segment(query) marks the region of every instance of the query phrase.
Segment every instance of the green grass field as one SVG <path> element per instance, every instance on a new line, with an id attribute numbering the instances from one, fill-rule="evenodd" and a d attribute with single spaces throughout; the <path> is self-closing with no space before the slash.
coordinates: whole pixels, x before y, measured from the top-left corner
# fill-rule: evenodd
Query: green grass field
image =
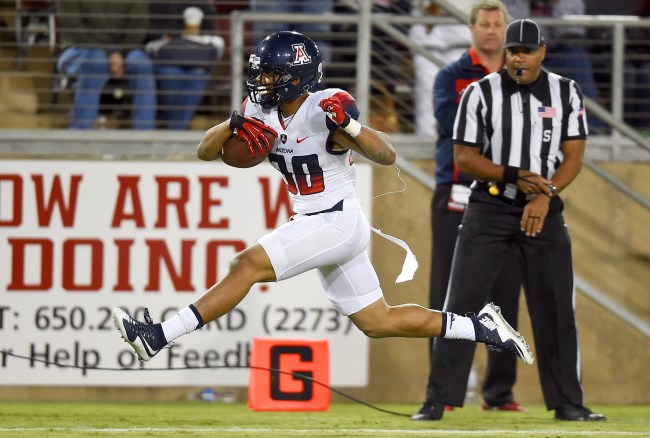
<path id="1" fill-rule="evenodd" d="M 333 404 L 327 412 L 252 412 L 243 404 L 214 404 L 199 402 L 171 403 L 86 403 L 50 402 L 0 402 L 0 437 L 95 437 L 99 436 L 128 437 L 185 437 L 202 436 L 225 437 L 284 437 L 299 436 L 350 437 L 410 437 L 417 436 L 452 437 L 546 437 L 550 438 L 583 437 L 650 437 L 650 407 L 611 405 L 590 406 L 596 411 L 608 416 L 608 422 L 589 423 L 561 422 L 552 419 L 552 412 L 547 412 L 542 405 L 527 406 L 530 411 L 523 413 L 483 412 L 476 404 L 447 413 L 441 422 L 413 422 L 408 417 L 389 414 L 358 404 Z M 381 408 L 410 415 L 417 409 L 417 405 L 382 405 Z"/>

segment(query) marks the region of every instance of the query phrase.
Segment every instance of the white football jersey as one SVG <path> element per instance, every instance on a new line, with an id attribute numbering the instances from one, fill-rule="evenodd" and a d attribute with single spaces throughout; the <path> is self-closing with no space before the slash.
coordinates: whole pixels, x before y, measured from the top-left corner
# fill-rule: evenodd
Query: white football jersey
<path id="1" fill-rule="evenodd" d="M 282 119 L 278 107 L 266 111 L 259 105 L 250 102 L 248 98 L 244 101 L 242 111 L 245 116 L 261 119 L 266 124 L 276 130 L 278 136 L 269 155 L 269 161 L 281 173 L 289 191 L 295 212 L 304 214 L 318 212 L 331 208 L 343 199 L 356 197 L 355 192 L 356 173 L 350 150 L 332 150 L 331 138 L 337 127 L 318 105 L 321 100 L 337 95 L 344 108 L 351 116 L 358 117 L 358 109 L 352 96 L 344 90 L 333 88 L 310 93 L 293 117 Z"/>

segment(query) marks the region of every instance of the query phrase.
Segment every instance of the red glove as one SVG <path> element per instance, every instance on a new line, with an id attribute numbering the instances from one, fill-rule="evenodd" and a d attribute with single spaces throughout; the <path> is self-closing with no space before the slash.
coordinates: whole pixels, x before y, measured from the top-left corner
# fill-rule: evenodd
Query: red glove
<path id="1" fill-rule="evenodd" d="M 348 125 L 350 120 L 350 116 L 345 112 L 340 101 L 335 97 L 332 97 L 321 100 L 319 104 L 322 110 L 326 112 L 328 117 L 334 122 L 341 127 L 344 128 Z"/>
<path id="2" fill-rule="evenodd" d="M 249 149 L 249 153 L 251 157 L 256 157 L 256 150 L 264 155 L 272 149 L 272 145 L 265 136 L 265 132 L 271 133 L 274 137 L 278 137 L 277 131 L 263 123 L 262 121 L 257 119 L 240 115 L 234 110 L 231 117 L 229 126 L 231 130 L 236 131 L 237 136 L 246 143 Z"/>
<path id="3" fill-rule="evenodd" d="M 362 129 L 362 125 L 354 119 L 344 110 L 342 105 L 338 98 L 333 96 L 322 100 L 318 103 L 322 110 L 326 112 L 327 116 L 342 129 L 355 139 L 360 133 Z"/>

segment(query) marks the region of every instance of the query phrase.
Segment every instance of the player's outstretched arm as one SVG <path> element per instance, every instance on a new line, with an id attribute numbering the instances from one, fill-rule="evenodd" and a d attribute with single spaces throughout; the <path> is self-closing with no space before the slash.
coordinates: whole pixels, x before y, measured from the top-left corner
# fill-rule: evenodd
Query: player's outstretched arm
<path id="1" fill-rule="evenodd" d="M 197 148 L 197 155 L 199 159 L 209 161 L 214 160 L 220 157 L 222 149 L 226 141 L 234 134 L 230 126 L 230 118 L 221 123 L 212 127 L 205 132 Z"/>
<path id="2" fill-rule="evenodd" d="M 322 100 L 319 105 L 331 120 L 338 125 L 340 129 L 335 132 L 333 141 L 341 146 L 352 149 L 372 161 L 380 164 L 389 165 L 394 163 L 396 159 L 396 152 L 387 134 L 362 125 L 345 112 L 341 103 L 335 96 Z"/>

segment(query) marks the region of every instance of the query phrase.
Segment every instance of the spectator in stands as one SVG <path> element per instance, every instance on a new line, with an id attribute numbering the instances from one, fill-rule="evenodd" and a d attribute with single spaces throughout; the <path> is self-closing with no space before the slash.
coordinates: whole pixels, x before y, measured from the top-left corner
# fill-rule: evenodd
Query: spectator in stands
<path id="1" fill-rule="evenodd" d="M 182 16 L 184 24 L 181 34 L 177 36 L 164 35 L 159 39 L 149 42 L 146 46 L 146 50 L 155 61 L 155 71 L 159 88 L 158 101 L 161 116 L 168 129 L 183 130 L 189 129 L 192 118 L 197 107 L 203 98 L 207 86 L 214 68 L 223 55 L 225 43 L 222 37 L 214 35 L 201 35 L 201 27 L 204 16 L 203 10 L 193 6 L 184 9 Z"/>
<path id="2" fill-rule="evenodd" d="M 409 30 L 409 37 L 413 42 L 426 49 L 438 60 L 443 64 L 439 65 L 418 53 L 413 54 L 414 74 L 414 82 L 413 95 L 415 110 L 415 120 L 416 134 L 420 135 L 433 136 L 437 135 L 437 123 L 433 111 L 433 86 L 437 73 L 441 67 L 455 61 L 465 52 L 472 42 L 468 26 L 464 24 L 440 24 L 431 26 L 423 24 L 413 24 Z M 413 9 L 413 15 L 418 16 L 422 15 L 441 16 L 446 12 L 434 1 L 425 0 Z"/>
<path id="3" fill-rule="evenodd" d="M 217 15 L 217 11 L 213 0 L 197 0 L 175 1 L 165 0 L 161 1 L 153 0 L 149 0 L 149 32 L 146 38 L 146 42 L 163 38 L 180 37 L 183 33 L 185 22 L 183 14 L 186 8 L 193 7 L 200 9 L 203 14 L 203 19 L 201 22 L 200 33 L 210 35 L 215 34 L 216 29 L 215 22 Z"/>
<path id="4" fill-rule="evenodd" d="M 62 43 L 65 48 L 58 59 L 57 66 L 58 71 L 76 78 L 70 127 L 74 129 L 92 129 L 98 116 L 101 92 L 111 76 L 128 79 L 133 105 L 131 113 L 134 129 L 154 129 L 156 108 L 155 85 L 152 62 L 142 48 L 148 25 L 148 9 L 146 0 L 134 0 L 126 2 L 58 0 L 56 5 Z"/>

